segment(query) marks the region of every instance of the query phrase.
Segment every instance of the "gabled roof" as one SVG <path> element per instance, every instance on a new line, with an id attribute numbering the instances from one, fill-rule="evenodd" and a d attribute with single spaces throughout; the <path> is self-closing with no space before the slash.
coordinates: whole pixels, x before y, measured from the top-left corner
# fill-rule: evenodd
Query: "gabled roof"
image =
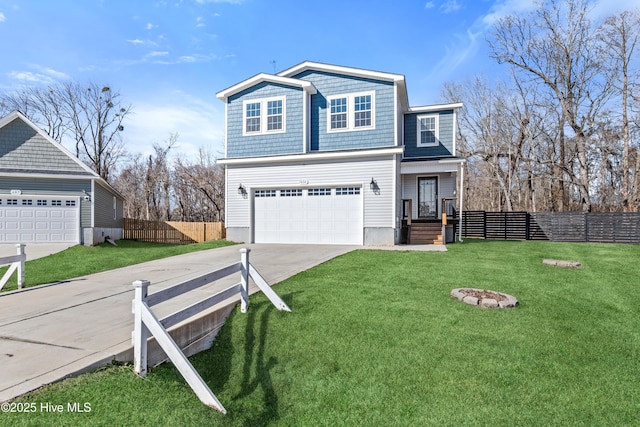
<path id="1" fill-rule="evenodd" d="M 317 93 L 315 86 L 310 82 L 302 80 L 278 76 L 265 73 L 261 73 L 228 88 L 221 91 L 216 94 L 217 98 L 224 102 L 227 102 L 228 97 L 263 82 L 273 83 L 302 88 L 303 90 L 312 95 Z"/>
<path id="2" fill-rule="evenodd" d="M 304 61 L 304 62 L 284 70 L 277 74 L 278 76 L 287 77 L 292 77 L 308 70 L 328 72 L 330 73 L 346 75 L 357 77 L 368 78 L 377 80 L 399 82 L 404 82 L 405 78 L 404 75 L 362 69 L 358 68 L 334 65 L 309 61 Z"/>
<path id="3" fill-rule="evenodd" d="M 304 62 L 284 70 L 276 75 L 284 77 L 292 77 L 297 75 L 306 71 L 317 71 L 368 79 L 392 82 L 398 87 L 398 93 L 401 103 L 401 110 L 406 110 L 409 106 L 405 75 L 392 73 L 369 70 L 358 68 L 328 64 L 310 61 L 304 61 Z"/>
<path id="4" fill-rule="evenodd" d="M 392 73 L 375 71 L 351 67 L 333 65 L 309 61 L 305 61 L 274 75 L 265 73 L 261 73 L 221 91 L 216 94 L 217 98 L 227 103 L 228 97 L 263 82 L 268 82 L 303 88 L 308 93 L 312 95 L 318 93 L 315 87 L 311 82 L 304 80 L 293 77 L 308 70 L 317 71 L 368 79 L 392 82 L 398 87 L 398 94 L 400 98 L 400 110 L 404 111 L 409 108 L 408 98 L 406 84 L 404 75 Z"/>
<path id="5" fill-rule="evenodd" d="M 49 161 L 45 155 L 41 158 L 34 159 L 35 162 L 41 161 L 44 167 L 38 167 L 37 163 L 29 167 L 23 167 L 20 165 L 2 165 L 2 158 L 10 154 L 4 152 L 5 148 L 0 145 L 0 176 L 28 176 L 39 177 L 48 176 L 60 178 L 81 178 L 94 180 L 107 190 L 120 197 L 123 196 L 88 166 L 75 156 L 61 144 L 56 141 L 19 111 L 15 111 L 0 119 L 0 130 L 16 120 L 19 120 L 30 128 L 42 138 L 38 139 L 47 146 L 43 147 L 49 154 L 58 152 L 61 153 L 67 165 L 72 165 L 73 167 L 52 168 L 48 165 Z M 25 141 L 20 141 L 17 145 L 21 146 Z"/>

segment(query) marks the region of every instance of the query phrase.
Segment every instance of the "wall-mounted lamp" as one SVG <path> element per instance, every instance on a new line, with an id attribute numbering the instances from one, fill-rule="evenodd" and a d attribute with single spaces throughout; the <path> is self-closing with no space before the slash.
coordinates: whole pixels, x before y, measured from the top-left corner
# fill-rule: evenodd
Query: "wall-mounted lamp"
<path id="1" fill-rule="evenodd" d="M 373 177 L 372 178 L 370 184 L 370 189 L 372 190 L 376 190 L 378 187 L 377 183 Z"/>
<path id="2" fill-rule="evenodd" d="M 247 192 L 245 188 L 241 183 L 238 188 L 238 194 L 244 197 L 245 196 L 247 195 Z"/>

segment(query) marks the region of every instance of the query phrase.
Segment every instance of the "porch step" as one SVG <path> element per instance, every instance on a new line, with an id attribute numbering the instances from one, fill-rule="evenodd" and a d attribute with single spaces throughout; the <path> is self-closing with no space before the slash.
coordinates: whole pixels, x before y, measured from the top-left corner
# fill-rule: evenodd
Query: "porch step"
<path id="1" fill-rule="evenodd" d="M 441 245 L 443 244 L 442 227 L 441 223 L 419 223 L 413 222 L 410 228 L 409 239 L 408 244 L 436 244 Z"/>

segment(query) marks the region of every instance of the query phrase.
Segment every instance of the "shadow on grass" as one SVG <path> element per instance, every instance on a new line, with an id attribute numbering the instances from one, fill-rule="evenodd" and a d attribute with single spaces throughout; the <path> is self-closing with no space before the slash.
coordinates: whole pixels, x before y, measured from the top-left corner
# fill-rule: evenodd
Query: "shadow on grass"
<path id="1" fill-rule="evenodd" d="M 272 356 L 265 360 L 265 347 L 267 336 L 269 319 L 275 309 L 269 301 L 251 305 L 250 304 L 245 332 L 245 349 L 241 389 L 236 399 L 245 397 L 253 393 L 259 386 L 262 390 L 264 403 L 264 410 L 259 416 L 250 420 L 249 425 L 265 425 L 278 418 L 278 397 L 274 388 L 271 376 L 271 371 L 278 362 L 276 358 Z M 254 372 L 252 376 L 252 366 Z"/>

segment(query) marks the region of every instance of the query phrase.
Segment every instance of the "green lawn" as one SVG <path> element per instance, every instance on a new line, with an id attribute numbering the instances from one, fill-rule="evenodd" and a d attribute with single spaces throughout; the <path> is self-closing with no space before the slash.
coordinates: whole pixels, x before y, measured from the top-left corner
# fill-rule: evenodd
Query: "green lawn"
<path id="1" fill-rule="evenodd" d="M 215 240 L 196 244 L 180 245 L 149 243 L 126 240 L 119 240 L 116 246 L 106 243 L 90 247 L 80 245 L 74 246 L 63 251 L 43 258 L 25 262 L 25 287 L 54 282 L 82 276 L 161 258 L 234 244 L 235 243 L 223 240 Z M 18 289 L 15 272 L 1 291 L 6 291 Z M 8 268 L 3 266 L 0 270 L 0 279 Z"/>
<path id="2" fill-rule="evenodd" d="M 355 251 L 277 284 L 276 290 L 293 310 L 292 314 L 276 311 L 261 294 L 252 296 L 249 313 L 233 312 L 212 348 L 191 358 L 193 364 L 229 412 L 226 416 L 202 405 L 171 364 L 154 368 L 146 379 L 136 378 L 130 366 L 115 366 L 55 384 L 17 400 L 24 403 L 90 402 L 91 413 L 1 414 L 0 423 L 7 425 L 34 424 L 100 425 L 339 426 L 414 426 L 507 425 L 564 426 L 571 425 L 620 426 L 640 424 L 640 299 L 636 296 L 640 274 L 640 245 L 566 244 L 543 242 L 470 241 L 448 247 L 448 253 L 416 252 Z M 454 287 L 487 288 L 512 294 L 520 300 L 519 308 L 504 310 L 481 309 L 459 302 L 448 295 Z M 561 269 L 541 264 L 543 258 L 582 261 L 581 269 Z"/>

